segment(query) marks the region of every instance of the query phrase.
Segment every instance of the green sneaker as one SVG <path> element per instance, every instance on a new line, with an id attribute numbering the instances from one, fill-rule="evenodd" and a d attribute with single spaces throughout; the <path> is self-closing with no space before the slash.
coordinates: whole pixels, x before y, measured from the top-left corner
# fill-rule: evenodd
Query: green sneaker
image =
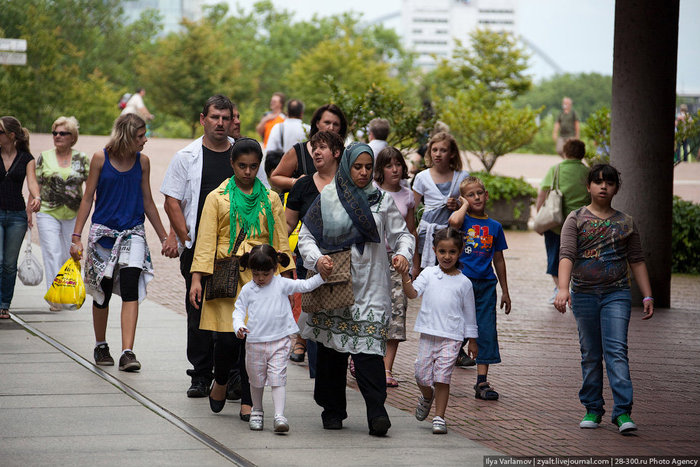
<path id="1" fill-rule="evenodd" d="M 586 414 L 581 421 L 579 425 L 581 429 L 594 429 L 598 427 L 601 421 L 602 416 L 589 411 Z"/>
<path id="2" fill-rule="evenodd" d="M 615 423 L 618 427 L 619 432 L 624 434 L 629 432 L 636 431 L 637 427 L 631 418 L 629 414 L 625 413 L 620 415 L 615 419 Z"/>

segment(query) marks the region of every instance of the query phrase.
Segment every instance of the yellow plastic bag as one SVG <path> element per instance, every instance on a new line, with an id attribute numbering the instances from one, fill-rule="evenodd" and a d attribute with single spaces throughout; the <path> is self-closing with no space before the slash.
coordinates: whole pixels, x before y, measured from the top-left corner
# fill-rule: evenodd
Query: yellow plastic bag
<path id="1" fill-rule="evenodd" d="M 82 307 L 86 297 L 86 292 L 83 280 L 81 276 L 81 270 L 80 263 L 75 261 L 73 258 L 69 258 L 60 269 L 52 284 L 44 298 L 49 304 L 66 309 L 76 310 Z"/>

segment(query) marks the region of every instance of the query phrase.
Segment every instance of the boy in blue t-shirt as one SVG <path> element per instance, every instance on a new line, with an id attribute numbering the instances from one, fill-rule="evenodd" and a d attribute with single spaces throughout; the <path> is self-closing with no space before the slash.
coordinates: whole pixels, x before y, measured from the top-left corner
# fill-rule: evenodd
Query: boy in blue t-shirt
<path id="1" fill-rule="evenodd" d="M 472 281 L 475 299 L 476 315 L 479 336 L 477 340 L 478 354 L 476 361 L 477 367 L 477 382 L 474 387 L 476 399 L 495 400 L 500 396 L 487 382 L 488 365 L 501 362 L 497 337 L 496 320 L 496 305 L 497 299 L 496 284 L 500 282 L 502 293 L 500 307 L 508 315 L 511 310 L 511 302 L 508 291 L 505 260 L 502 251 L 508 248 L 501 224 L 486 215 L 485 210 L 488 194 L 483 183 L 479 178 L 470 176 L 464 179 L 460 185 L 460 195 L 461 207 L 450 216 L 448 225 L 461 231 L 464 235 L 464 248 L 460 256 L 460 270 Z M 461 349 L 456 366 L 467 366 L 475 364 Z"/>

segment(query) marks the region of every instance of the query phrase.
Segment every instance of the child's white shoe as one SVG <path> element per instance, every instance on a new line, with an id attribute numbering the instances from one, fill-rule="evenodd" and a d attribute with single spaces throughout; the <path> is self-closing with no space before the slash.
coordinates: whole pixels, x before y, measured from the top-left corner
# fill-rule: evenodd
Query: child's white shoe
<path id="1" fill-rule="evenodd" d="M 254 431 L 259 431 L 263 430 L 264 422 L 264 415 L 263 411 L 252 411 L 250 415 L 249 425 L 250 429 Z"/>
<path id="2" fill-rule="evenodd" d="M 415 412 L 415 416 L 417 420 L 421 421 L 425 420 L 429 413 L 435 396 L 435 392 L 433 388 L 433 393 L 432 397 L 427 401 L 423 396 L 419 396 L 418 403 Z"/>
<path id="3" fill-rule="evenodd" d="M 289 431 L 289 427 L 288 420 L 282 415 L 276 414 L 274 417 L 274 433 L 285 433 Z"/>
<path id="4" fill-rule="evenodd" d="M 446 422 L 445 421 L 442 417 L 437 416 L 433 418 L 432 424 L 433 430 L 433 434 L 446 434 L 447 432 Z"/>

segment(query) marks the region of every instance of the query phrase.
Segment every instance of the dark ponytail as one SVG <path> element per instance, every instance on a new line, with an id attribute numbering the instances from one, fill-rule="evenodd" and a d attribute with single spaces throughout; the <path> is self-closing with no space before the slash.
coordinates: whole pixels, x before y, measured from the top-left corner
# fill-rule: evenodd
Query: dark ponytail
<path id="1" fill-rule="evenodd" d="M 278 264 L 282 265 L 284 268 L 290 264 L 290 258 L 286 253 L 278 252 L 271 246 L 267 244 L 263 244 L 261 245 L 257 245 L 249 252 L 241 256 L 240 263 L 243 269 L 250 268 L 251 270 L 262 271 L 268 271 L 272 269 L 276 269 Z"/>

